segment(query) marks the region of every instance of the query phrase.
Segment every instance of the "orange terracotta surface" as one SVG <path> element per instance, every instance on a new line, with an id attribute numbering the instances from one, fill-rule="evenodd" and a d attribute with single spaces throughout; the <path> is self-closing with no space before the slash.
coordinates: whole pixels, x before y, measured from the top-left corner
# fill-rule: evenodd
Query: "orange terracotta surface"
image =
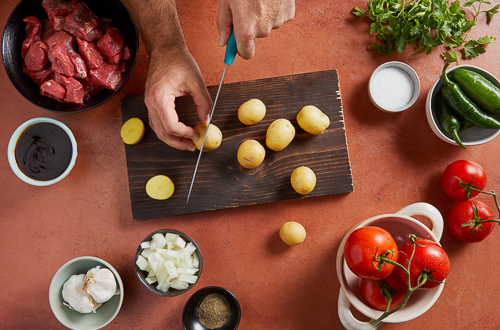
<path id="1" fill-rule="evenodd" d="M 188 297 L 202 287 L 215 285 L 227 288 L 239 299 L 242 311 L 240 330 L 273 329 L 297 330 L 342 329 L 336 308 L 340 288 L 335 271 L 335 257 L 342 238 L 353 225 L 372 216 L 394 212 L 411 203 L 426 202 L 435 205 L 446 218 L 454 202 L 443 193 L 440 182 L 442 171 L 452 160 L 467 159 L 480 163 L 488 173 L 488 188 L 500 190 L 500 139 L 464 150 L 441 141 L 432 133 L 425 116 L 425 96 L 443 67 L 440 47 L 430 55 L 410 56 L 412 51 L 386 56 L 375 54 L 367 45 L 372 42 L 368 22 L 350 14 L 354 5 L 365 7 L 366 1 L 298 1 L 295 19 L 258 42 L 254 59 L 247 62 L 238 57 L 226 75 L 227 83 L 338 68 L 354 189 L 353 193 L 141 221 L 132 221 L 124 145 L 120 137 L 121 119 L 120 99 L 144 93 L 148 58 L 142 46 L 136 68 L 130 80 L 117 96 L 98 108 L 78 114 L 58 114 L 42 110 L 25 100 L 10 83 L 2 66 L 0 70 L 0 104 L 3 110 L 0 125 L 0 148 L 4 155 L 0 161 L 0 242 L 2 254 L 0 321 L 1 329 L 53 329 L 64 328 L 53 315 L 49 306 L 48 291 L 53 274 L 67 261 L 80 256 L 95 256 L 110 262 L 121 275 L 125 289 L 123 307 L 108 329 L 182 329 L 181 314 Z M 500 294 L 499 228 L 482 243 L 464 244 L 453 237 L 445 221 L 442 244 L 450 257 L 452 268 L 442 295 L 433 307 L 423 315 L 404 324 L 384 324 L 382 329 L 494 329 L 500 327 L 500 315 L 497 311 Z M 62 181 L 50 187 L 33 187 L 19 180 L 11 170 L 5 156 L 10 135 L 26 120 L 40 116 L 58 119 L 72 130 L 78 143 L 78 158 L 73 171 Z M 177 229 L 191 236 L 202 250 L 204 265 L 202 276 L 194 288 L 186 294 L 172 298 L 163 298 L 150 293 L 139 281 L 134 271 L 134 255 L 140 241 L 151 232 L 163 228 Z M 208 85 L 218 85 L 223 69 L 223 49 L 218 46 L 216 0 L 180 0 L 178 4 L 186 39 Z M 416 103 L 407 111 L 395 114 L 383 113 L 370 103 L 367 91 L 368 80 L 375 67 L 389 60 L 403 61 L 413 67 L 421 79 L 421 93 Z M 279 238 L 278 229 L 286 221 L 298 221 L 307 229 L 307 238 L 300 246 L 288 247 Z M 500 41 L 476 59 L 461 62 L 481 66 L 500 78 Z M 472 36 L 500 36 L 500 16 L 488 26 L 482 14 Z M 1 0 L 0 5 L 0 24 L 2 28 L 17 1 Z M 486 196 L 478 198 L 494 209 L 493 200 Z"/>

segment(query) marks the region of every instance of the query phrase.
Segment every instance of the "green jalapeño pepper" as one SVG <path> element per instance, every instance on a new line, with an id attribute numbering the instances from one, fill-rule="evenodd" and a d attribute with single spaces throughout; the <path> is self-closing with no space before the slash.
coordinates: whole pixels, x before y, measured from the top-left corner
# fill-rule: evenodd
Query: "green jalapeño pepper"
<path id="1" fill-rule="evenodd" d="M 452 72 L 451 80 L 459 85 L 459 86 L 466 95 L 485 111 L 492 114 L 500 114 L 500 89 L 480 74 L 470 70 L 464 69 L 457 69 Z"/>
<path id="2" fill-rule="evenodd" d="M 444 98 L 439 94 L 438 94 L 435 101 L 435 107 L 436 115 L 438 123 L 442 130 L 449 134 L 453 137 L 453 140 L 463 148 L 466 149 L 466 146 L 462 142 L 459 137 L 459 131 L 461 130 L 462 126 L 458 118 L 449 107 Z"/>
<path id="3" fill-rule="evenodd" d="M 441 92 L 450 107 L 460 116 L 472 124 L 482 128 L 496 129 L 500 129 L 500 122 L 494 118 L 489 116 L 483 111 L 471 100 L 465 94 L 456 83 L 451 82 L 446 75 L 446 70 L 449 64 L 448 62 L 444 67 L 442 72 L 443 86 Z"/>

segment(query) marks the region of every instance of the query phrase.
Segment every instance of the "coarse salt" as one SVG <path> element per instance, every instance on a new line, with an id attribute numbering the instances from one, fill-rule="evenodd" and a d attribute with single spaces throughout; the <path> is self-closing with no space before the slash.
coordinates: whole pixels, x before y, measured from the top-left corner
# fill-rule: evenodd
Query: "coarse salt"
<path id="1" fill-rule="evenodd" d="M 370 86 L 371 95 L 374 101 L 381 107 L 387 110 L 396 110 L 401 108 L 408 104 L 412 98 L 414 89 L 413 82 L 409 75 L 404 71 L 396 67 L 388 67 L 381 70 L 371 79 Z"/>

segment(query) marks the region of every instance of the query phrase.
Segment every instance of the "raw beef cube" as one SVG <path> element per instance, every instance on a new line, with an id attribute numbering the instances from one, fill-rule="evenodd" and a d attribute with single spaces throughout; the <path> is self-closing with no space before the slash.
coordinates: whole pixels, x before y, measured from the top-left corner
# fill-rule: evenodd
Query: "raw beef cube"
<path id="1" fill-rule="evenodd" d="M 76 72 L 75 74 L 75 78 L 86 78 L 87 76 L 87 69 L 84 61 L 80 56 L 79 54 L 73 51 L 69 51 L 68 54 Z"/>
<path id="2" fill-rule="evenodd" d="M 63 87 L 52 79 L 43 83 L 40 87 L 40 91 L 41 95 L 52 98 L 60 102 L 64 102 L 65 94 L 66 96 L 66 91 L 64 87 Z"/>
<path id="3" fill-rule="evenodd" d="M 70 2 L 62 0 L 42 0 L 42 6 L 47 14 L 48 17 L 52 24 L 54 24 L 54 18 L 57 16 L 66 16 L 73 12 L 77 1 L 72 1 Z"/>
<path id="4" fill-rule="evenodd" d="M 118 84 L 121 79 L 121 73 L 119 65 L 107 62 L 105 62 L 101 67 L 94 69 L 90 70 L 90 80 L 91 84 L 108 89 L 114 90 Z"/>
<path id="5" fill-rule="evenodd" d="M 79 38 L 77 38 L 79 52 L 89 70 L 97 68 L 101 66 L 104 62 L 103 58 L 94 42 L 88 42 Z"/>
<path id="6" fill-rule="evenodd" d="M 52 55 L 54 56 L 54 60 L 52 62 L 52 67 L 54 72 L 58 72 L 67 76 L 74 76 L 76 73 L 73 63 L 70 58 L 67 51 L 65 45 L 59 41 L 53 48 Z"/>
<path id="7" fill-rule="evenodd" d="M 100 39 L 103 35 L 102 31 L 98 28 L 99 22 L 98 18 L 89 8 L 84 2 L 79 2 L 76 6 L 74 11 L 66 17 L 66 23 L 64 29 L 78 37 L 87 41 L 94 41 Z"/>
<path id="8" fill-rule="evenodd" d="M 48 47 L 48 56 L 50 61 L 52 62 L 54 61 L 53 50 L 55 45 L 59 43 L 63 43 L 66 47 L 66 51 L 75 51 L 76 47 L 76 38 L 72 35 L 64 31 L 55 31 L 55 32 L 47 37 L 42 39 Z"/>
<path id="9" fill-rule="evenodd" d="M 84 100 L 87 101 L 91 98 L 97 95 L 102 89 L 102 87 L 96 86 L 92 84 L 91 85 L 90 78 L 88 77 L 84 79 L 80 79 L 80 81 L 84 88 L 86 93 Z"/>
<path id="10" fill-rule="evenodd" d="M 53 27 L 54 29 L 60 31 L 58 30 L 63 30 L 66 22 L 66 16 L 55 16 L 52 22 L 53 22 Z"/>
<path id="11" fill-rule="evenodd" d="M 121 57 L 124 44 L 124 40 L 117 28 L 110 28 L 102 38 L 97 42 L 97 46 L 100 51 L 110 62 L 115 63 L 119 63 Z"/>
<path id="12" fill-rule="evenodd" d="M 126 61 L 130 59 L 131 55 L 131 52 L 129 47 L 127 46 L 129 45 L 125 45 L 122 52 L 121 59 L 122 61 Z"/>
<path id="13" fill-rule="evenodd" d="M 39 20 L 34 16 L 28 16 L 22 20 L 27 23 L 26 28 L 26 35 L 25 39 L 22 44 L 22 48 L 21 53 L 23 57 L 25 57 L 31 45 L 37 41 L 41 40 L 42 30 L 42 26 Z"/>
<path id="14" fill-rule="evenodd" d="M 40 71 L 30 71 L 26 69 L 26 66 L 24 62 L 23 64 L 23 72 L 28 76 L 36 83 L 39 85 L 41 85 L 46 81 L 53 78 L 53 72 L 52 68 L 48 67 Z"/>
<path id="15" fill-rule="evenodd" d="M 66 92 L 64 99 L 65 103 L 78 104 L 83 104 L 86 93 L 81 83 L 77 80 L 73 78 L 62 75 L 58 73 L 54 73 L 54 80 L 59 84 L 65 88 Z"/>
<path id="16" fill-rule="evenodd" d="M 37 41 L 33 44 L 32 44 L 27 53 L 25 59 L 26 69 L 29 71 L 39 71 L 43 70 L 46 66 L 48 61 L 47 54 L 48 48 L 45 43 L 41 41 Z"/>
<path id="17" fill-rule="evenodd" d="M 100 18 L 99 21 L 99 29 L 104 33 L 106 33 L 109 28 L 110 28 L 112 24 L 112 20 L 107 18 Z"/>

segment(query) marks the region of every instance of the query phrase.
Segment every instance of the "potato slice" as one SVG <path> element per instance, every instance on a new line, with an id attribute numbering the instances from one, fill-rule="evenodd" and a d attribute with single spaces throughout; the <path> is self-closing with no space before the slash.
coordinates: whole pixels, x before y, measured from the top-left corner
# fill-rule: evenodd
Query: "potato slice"
<path id="1" fill-rule="evenodd" d="M 135 144 L 139 142 L 143 138 L 145 131 L 145 127 L 143 122 L 138 118 L 131 118 L 124 123 L 121 129 L 120 133 L 124 143 L 129 144 Z"/>
<path id="2" fill-rule="evenodd" d="M 168 177 L 164 175 L 158 175 L 153 177 L 147 182 L 146 187 L 146 191 L 149 196 L 154 199 L 161 200 L 165 200 L 172 196 L 174 189 L 174 184 L 172 180 Z"/>

